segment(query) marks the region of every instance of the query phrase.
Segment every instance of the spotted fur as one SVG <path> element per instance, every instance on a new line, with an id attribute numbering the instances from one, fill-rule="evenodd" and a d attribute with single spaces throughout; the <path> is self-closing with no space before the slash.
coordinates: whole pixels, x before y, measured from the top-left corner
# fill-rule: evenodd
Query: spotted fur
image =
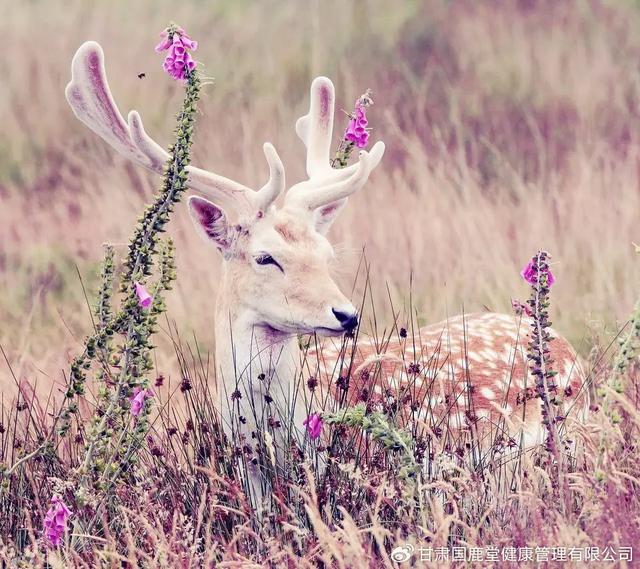
<path id="1" fill-rule="evenodd" d="M 534 377 L 528 372 L 526 352 L 529 340 L 530 318 L 494 313 L 480 313 L 455 317 L 405 334 L 396 334 L 378 343 L 364 337 L 358 338 L 354 352 L 346 351 L 336 344 L 310 348 L 306 354 L 307 371 L 316 374 L 326 405 L 344 399 L 350 406 L 364 400 L 368 405 L 397 411 L 401 423 L 420 423 L 432 430 L 448 431 L 473 430 L 480 438 L 489 437 L 489 433 L 503 432 L 516 440 L 521 433 L 526 447 L 543 441 L 539 399 L 535 395 Z M 551 329 L 550 355 L 553 367 L 558 373 L 556 380 L 559 392 L 564 400 L 564 408 L 558 412 L 562 418 L 569 412 L 585 413 L 588 403 L 584 371 L 577 355 L 567 340 Z"/>

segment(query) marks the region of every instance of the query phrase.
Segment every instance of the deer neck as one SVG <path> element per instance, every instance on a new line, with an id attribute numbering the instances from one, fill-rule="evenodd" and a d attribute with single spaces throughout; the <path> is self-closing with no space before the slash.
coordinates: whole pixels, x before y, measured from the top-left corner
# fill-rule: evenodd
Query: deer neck
<path id="1" fill-rule="evenodd" d="M 240 415 L 252 399 L 259 411 L 264 407 L 266 400 L 265 396 L 272 398 L 276 407 L 283 410 L 289 405 L 291 393 L 295 385 L 296 370 L 299 365 L 299 348 L 296 336 L 276 330 L 258 321 L 253 310 L 241 302 L 225 269 L 216 304 L 216 361 L 219 374 L 218 385 L 219 397 L 223 415 L 228 417 L 233 406 Z M 240 391 L 240 397 L 237 403 L 233 403 L 231 396 L 235 391 Z"/>

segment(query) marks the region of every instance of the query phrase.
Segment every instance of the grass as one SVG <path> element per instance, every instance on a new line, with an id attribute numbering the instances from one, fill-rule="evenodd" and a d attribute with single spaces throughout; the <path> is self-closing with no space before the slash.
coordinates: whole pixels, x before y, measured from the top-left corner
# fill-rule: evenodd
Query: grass
<path id="1" fill-rule="evenodd" d="M 154 379 L 159 394 L 146 443 L 127 464 L 118 483 L 103 492 L 90 489 L 83 504 L 76 504 L 73 481 L 87 435 L 83 423 L 74 422 L 70 436 L 64 441 L 53 433 L 50 450 L 6 478 L 0 496 L 0 560 L 10 565 L 18 560 L 36 567 L 150 566 L 221 567 L 394 567 L 389 551 L 400 544 L 413 546 L 417 561 L 439 551 L 500 551 L 530 547 L 533 556 L 540 550 L 568 560 L 550 566 L 582 567 L 586 548 L 623 547 L 637 543 L 640 528 L 637 524 L 639 469 L 636 439 L 640 433 L 639 386 L 636 364 L 624 372 L 625 394 L 617 394 L 606 387 L 611 373 L 606 365 L 589 377 L 601 390 L 588 422 L 577 421 L 570 412 L 561 429 L 562 476 L 567 478 L 560 507 L 550 470 L 550 456 L 542 449 L 527 451 L 507 443 L 497 424 L 487 436 L 492 443 L 480 445 L 471 430 L 455 431 L 448 418 L 413 421 L 412 398 L 395 395 L 383 404 L 384 415 L 369 410 L 368 437 L 357 426 L 359 419 L 332 420 L 322 440 L 305 449 L 292 441 L 285 463 L 274 466 L 268 446 L 260 451 L 240 436 L 224 439 L 212 395 L 214 365 L 197 341 L 187 342 L 173 331 L 172 340 L 183 380 L 179 385 L 167 378 Z M 53 400 L 42 414 L 33 403 L 7 409 L 1 420 L 0 455 L 8 465 L 35 446 L 49 431 L 42 417 L 55 412 Z M 39 528 L 51 494 L 59 493 L 83 522 L 83 530 L 71 525 L 63 548 L 44 550 Z M 258 468 L 268 491 L 266 514 L 257 516 L 254 498 L 243 474 L 246 468 Z M 359 340 L 346 338 L 332 382 L 349 369 Z M 404 361 L 416 360 L 411 332 L 401 354 L 392 354 Z M 287 428 L 260 418 L 259 425 L 275 438 L 277 429 Z M 607 400 L 620 411 L 617 418 L 596 408 Z M 422 465 L 419 472 L 407 475 L 407 451 L 410 463 Z M 610 360 L 609 354 L 594 354 L 593 364 Z M 337 405 L 334 417 L 345 417 L 345 404 Z M 363 407 L 377 410 L 379 403 L 365 399 Z M 424 397 L 436 396 L 438 388 L 433 384 Z M 429 357 L 420 374 L 430 375 Z M 513 566 L 501 558 L 495 567 Z M 307 361 L 304 366 L 312 369 L 320 363 Z M 458 565 L 441 560 L 440 567 Z M 373 340 L 384 347 L 382 335 Z M 410 317 L 399 313 L 400 322 Z"/>
<path id="2" fill-rule="evenodd" d="M 397 305 L 407 300 L 409 284 L 422 322 L 433 322 L 464 309 L 509 310 L 511 298 L 524 294 L 515 275 L 531 252 L 542 246 L 551 252 L 558 277 L 555 324 L 586 356 L 596 336 L 608 341 L 635 301 L 640 270 L 631 243 L 638 240 L 635 213 L 640 205 L 636 150 L 638 80 L 634 68 L 640 41 L 633 34 L 640 13 L 623 2 L 593 9 L 580 2 L 542 4 L 527 8 L 488 3 L 408 2 L 390 9 L 375 1 L 331 8 L 314 4 L 303 18 L 293 3 L 281 7 L 266 19 L 258 3 L 220 3 L 210 6 L 135 3 L 123 20 L 124 2 L 88 5 L 71 0 L 58 12 L 39 2 L 4 11 L 11 58 L 1 62 L 6 88 L 0 96 L 0 119 L 9 135 L 1 149 L 0 286 L 7 292 L 0 301 L 1 341 L 22 375 L 48 383 L 58 380 L 66 358 L 61 342 L 71 351 L 88 331 L 81 286 L 67 260 L 77 263 L 83 278 L 91 279 L 105 240 L 122 245 L 138 210 L 157 185 L 155 177 L 123 161 L 74 119 L 63 97 L 71 56 L 81 42 L 92 37 L 105 46 L 108 71 L 121 109 L 138 108 L 151 134 L 166 144 L 179 94 L 162 75 L 159 57 L 150 49 L 168 18 L 179 20 L 197 37 L 206 38 L 197 54 L 217 81 L 206 91 L 193 162 L 257 187 L 265 180 L 261 142 L 272 139 L 282 156 L 291 182 L 302 178 L 303 150 L 293 131 L 294 120 L 304 112 L 309 81 L 318 72 L 331 76 L 338 88 L 338 107 L 349 108 L 366 85 L 374 88 L 373 137 L 385 140 L 390 151 L 364 191 L 354 197 L 332 232 L 344 286 L 351 284 L 363 245 L 377 275 L 374 295 L 383 307 L 389 285 Z M 192 309 L 209 305 L 219 276 L 219 260 L 198 241 L 183 209 L 170 228 L 178 247 L 179 282 L 168 303 L 184 334 L 196 329 L 203 342 L 211 341 L 211 311 Z M 5 390 L 12 386 L 4 369 L 0 377 Z"/>
<path id="3" fill-rule="evenodd" d="M 166 143 L 181 93 L 161 75 L 160 59 L 151 49 L 168 19 L 179 21 L 202 45 L 197 55 L 217 81 L 204 95 L 192 162 L 258 188 L 265 179 L 260 143 L 270 139 L 280 151 L 291 183 L 303 176 L 303 148 L 293 132 L 294 120 L 306 111 L 308 84 L 316 74 L 328 74 L 337 85 L 338 105 L 348 109 L 365 87 L 372 87 L 376 103 L 369 115 L 374 137 L 385 140 L 389 152 L 365 189 L 353 198 L 330 235 L 339 252 L 342 289 L 350 290 L 364 248 L 371 267 L 370 289 L 357 283 L 354 298 L 371 297 L 370 321 L 392 323 L 396 306 L 418 315 L 418 323 L 432 322 L 462 310 L 510 310 L 510 300 L 527 294 L 517 275 L 533 250 L 553 251 L 553 321 L 589 362 L 602 402 L 614 401 L 620 417 L 599 411 L 586 425 L 574 425 L 576 446 L 567 467 L 569 509 L 561 513 L 554 507 L 544 456 L 522 453 L 478 465 L 449 452 L 436 439 L 426 456 L 440 465 L 415 482 L 413 502 L 397 479 L 399 457 L 378 447 L 369 456 L 364 439 L 335 448 L 333 467 L 323 481 L 299 463 L 268 474 L 275 489 L 268 519 L 257 520 L 243 492 L 237 454 L 219 435 L 211 397 L 212 300 L 221 264 L 196 238 L 183 208 L 176 212 L 169 232 L 176 244 L 179 279 L 168 299 L 169 311 L 153 355 L 157 373 L 167 377 L 152 435 L 131 471 L 112 502 L 90 504 L 87 514 L 98 531 L 74 538 L 73 545 L 47 558 L 50 566 L 240 564 L 283 566 L 390 566 L 391 545 L 523 545 L 580 547 L 629 544 L 638 542 L 638 392 L 636 363 L 625 369 L 626 392 L 607 391 L 614 340 L 637 298 L 640 269 L 631 243 L 637 240 L 640 173 L 637 163 L 640 85 L 638 71 L 640 11 L 634 2 L 444 2 L 312 2 L 304 12 L 294 3 L 217 2 L 212 5 L 159 1 L 92 3 L 66 0 L 57 7 L 37 2 L 16 6 L 0 0 L 8 49 L 0 56 L 4 88 L 0 93 L 0 120 L 7 135 L 0 145 L 0 341 L 8 365 L 0 368 L 1 417 L 0 461 L 10 464 L 46 437 L 68 363 L 91 331 L 82 284 L 92 292 L 103 241 L 111 241 L 123 257 L 129 229 L 159 180 L 126 163 L 74 119 L 63 97 L 72 52 L 87 38 L 104 45 L 108 72 L 120 109 L 138 108 L 151 135 Z M 0 498 L 0 560 L 44 565 L 38 540 L 41 521 L 53 490 L 69 496 L 68 474 L 77 462 L 84 435 L 80 427 L 72 438 L 12 477 Z M 34 383 L 41 402 L 20 410 L 9 404 L 19 382 Z M 192 390 L 180 391 L 183 377 L 191 378 Z M 183 341 L 196 331 L 199 345 Z"/>

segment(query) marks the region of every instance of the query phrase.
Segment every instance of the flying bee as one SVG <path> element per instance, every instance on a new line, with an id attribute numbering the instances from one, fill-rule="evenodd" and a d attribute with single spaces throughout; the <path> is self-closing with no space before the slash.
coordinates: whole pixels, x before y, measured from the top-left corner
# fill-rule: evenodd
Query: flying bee
<path id="1" fill-rule="evenodd" d="M 365 93 L 364 93 L 360 96 L 359 101 L 362 106 L 370 106 L 374 104 L 372 97 L 372 91 L 371 89 L 367 89 Z"/>

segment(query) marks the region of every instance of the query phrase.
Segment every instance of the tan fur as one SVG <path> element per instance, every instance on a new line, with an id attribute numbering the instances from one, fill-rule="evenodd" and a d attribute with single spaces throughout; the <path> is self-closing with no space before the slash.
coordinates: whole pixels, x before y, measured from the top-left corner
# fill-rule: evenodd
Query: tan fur
<path id="1" fill-rule="evenodd" d="M 353 371 L 348 392 L 348 405 L 366 400 L 375 405 L 391 396 L 397 400 L 408 397 L 420 407 L 414 411 L 408 406 L 400 406 L 400 422 L 405 424 L 412 420 L 425 421 L 430 428 L 437 426 L 454 430 L 475 427 L 481 435 L 505 424 L 504 418 L 513 424 L 505 429 L 513 436 L 517 436 L 522 428 L 527 443 L 541 442 L 540 402 L 535 396 L 534 378 L 528 373 L 526 354 L 529 339 L 530 319 L 500 314 L 481 313 L 454 317 L 415 331 L 416 346 L 414 350 L 410 331 L 408 339 L 393 335 L 385 345 L 384 357 L 380 357 L 373 342 L 360 337 L 352 362 L 349 354 L 345 361 L 343 375 L 350 366 Z M 559 372 L 556 379 L 559 390 L 565 401 L 564 410 L 584 415 L 588 405 L 588 394 L 585 384 L 585 373 L 575 352 L 569 343 L 553 330 L 550 345 L 551 367 Z M 336 366 L 340 358 L 339 350 L 334 347 L 325 347 L 321 350 L 310 349 L 306 356 L 307 370 L 312 371 L 315 363 L 321 387 L 336 400 L 342 395 L 334 380 L 340 373 Z"/>

